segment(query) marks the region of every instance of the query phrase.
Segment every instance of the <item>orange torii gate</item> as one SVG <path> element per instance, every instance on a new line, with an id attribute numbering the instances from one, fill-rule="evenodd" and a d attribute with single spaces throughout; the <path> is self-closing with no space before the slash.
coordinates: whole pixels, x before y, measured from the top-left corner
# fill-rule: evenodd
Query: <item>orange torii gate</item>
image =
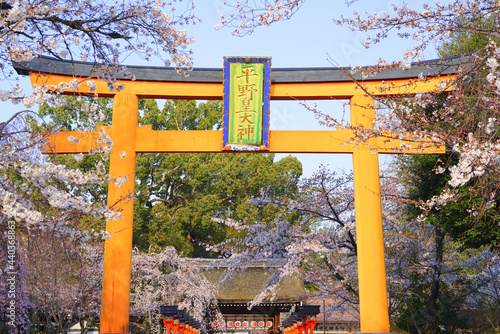
<path id="1" fill-rule="evenodd" d="M 110 173 L 112 177 L 127 176 L 128 180 L 118 189 L 112 181 L 109 185 L 108 204 L 122 211 L 122 220 L 107 221 L 106 230 L 113 235 L 105 242 L 105 258 L 100 325 L 100 333 L 128 333 L 133 217 L 133 200 L 136 159 L 136 153 L 155 152 L 223 152 L 223 131 L 153 131 L 150 126 L 138 127 L 138 99 L 145 98 L 220 100 L 223 96 L 222 69 L 194 69 L 187 78 L 177 74 L 175 70 L 161 67 L 127 67 L 128 71 L 135 75 L 135 82 L 122 77 L 116 84 L 124 84 L 124 90 L 110 92 L 105 81 L 95 79 L 96 89 L 91 92 L 86 84 L 81 85 L 78 90 L 66 90 L 64 94 L 97 95 L 114 98 L 112 126 L 105 129 L 114 142 L 110 159 Z M 389 324 L 381 208 L 378 153 L 438 154 L 446 152 L 443 147 L 421 147 L 418 143 L 413 145 L 414 149 L 400 150 L 403 141 L 377 137 L 359 145 L 345 144 L 355 135 L 349 130 L 319 131 L 271 131 L 269 133 L 269 146 L 263 153 L 350 153 L 353 157 L 353 163 L 360 305 L 361 333 L 389 332 Z M 368 128 L 375 120 L 375 104 L 373 99 L 339 68 L 312 69 L 273 69 L 269 98 L 277 100 L 303 100 L 346 99 L 350 101 L 351 125 Z M 365 78 L 356 73 L 353 78 L 362 82 L 365 90 L 373 96 L 402 95 L 433 91 L 443 81 L 453 80 L 461 59 L 453 58 L 442 61 L 431 61 L 417 64 L 408 70 L 393 69 Z M 23 64 L 14 64 L 19 74 L 29 74 L 32 84 L 51 85 L 67 82 L 76 77 L 83 82 L 96 75 L 92 63 L 62 61 L 46 57 L 42 57 Z M 62 154 L 86 152 L 96 144 L 96 133 L 60 132 L 51 139 L 53 152 Z M 70 135 L 81 139 L 78 144 L 67 142 Z M 429 78 L 425 80 L 416 79 L 422 75 Z"/>

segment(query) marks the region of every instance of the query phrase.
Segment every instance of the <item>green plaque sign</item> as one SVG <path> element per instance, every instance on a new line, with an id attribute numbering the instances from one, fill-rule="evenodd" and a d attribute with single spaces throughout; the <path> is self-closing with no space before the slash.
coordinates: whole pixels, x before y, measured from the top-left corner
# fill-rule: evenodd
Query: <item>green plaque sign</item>
<path id="1" fill-rule="evenodd" d="M 270 58 L 225 58 L 224 77 L 224 115 L 223 119 L 224 127 L 224 147 L 233 150 L 252 150 L 267 149 L 268 141 L 269 117 Z"/>
<path id="2" fill-rule="evenodd" d="M 260 63 L 230 63 L 230 84 L 229 107 L 229 142 L 235 144 L 242 144 L 261 145 L 262 141 L 262 122 L 263 90 L 263 82 L 264 64 Z"/>

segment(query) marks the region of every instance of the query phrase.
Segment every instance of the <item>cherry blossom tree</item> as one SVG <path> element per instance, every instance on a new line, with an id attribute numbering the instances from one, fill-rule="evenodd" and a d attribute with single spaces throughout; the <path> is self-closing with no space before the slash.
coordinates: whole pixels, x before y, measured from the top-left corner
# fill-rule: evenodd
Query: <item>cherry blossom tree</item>
<path id="1" fill-rule="evenodd" d="M 26 125 L 26 114 L 39 123 L 44 121 L 34 110 L 35 105 L 44 102 L 60 107 L 66 102 L 57 95 L 68 88 L 77 89 L 80 83 L 76 78 L 55 88 L 49 85 L 32 87 L 33 92 L 24 92 L 12 67 L 12 63 L 32 60 L 42 53 L 60 59 L 88 61 L 93 63 L 97 78 L 107 81 L 110 90 L 119 90 L 123 87 L 115 85 L 117 74 L 127 75 L 122 63 L 133 53 L 147 60 L 156 57 L 177 68 L 178 72 L 187 73 L 192 67 L 191 51 L 187 48 L 194 40 L 188 36 L 182 26 L 198 21 L 193 14 L 193 1 L 174 0 L 168 3 L 160 0 L 131 1 L 58 1 L 50 3 L 37 0 L 28 1 L 6 0 L 0 3 L 0 63 L 2 87 L 0 99 L 24 106 L 25 110 L 14 115 L 0 125 L 0 232 L 7 233 L 7 226 L 15 226 L 16 259 L 20 269 L 16 277 L 16 288 L 19 292 L 17 320 L 22 322 L 18 330 L 30 325 L 24 312 L 28 309 L 28 302 L 24 303 L 23 286 L 31 286 L 33 308 L 59 323 L 57 331 L 63 331 L 67 317 L 91 316 L 98 306 L 99 257 L 89 240 L 107 238 L 101 231 L 95 232 L 82 228 L 81 221 L 90 217 L 97 220 L 114 220 L 120 215 L 88 196 L 96 186 L 105 185 L 109 180 L 104 163 L 112 147 L 111 139 L 104 132 L 99 135 L 100 149 L 88 153 L 101 154 L 86 171 L 71 168 L 45 159 L 40 153 L 47 143 L 47 137 L 55 128 L 41 133 Z M 35 261 L 34 254 L 35 250 L 46 255 L 45 261 Z M 99 116 L 91 103 L 80 106 Z M 82 305 L 78 306 L 84 299 L 90 313 L 83 314 Z M 98 118 L 80 130 L 94 128 Z M 2 274 L 0 284 L 3 289 L 6 276 Z M 48 241 L 46 246 L 38 238 Z M 48 265 L 49 256 L 54 261 Z M 25 240 L 31 240 L 28 248 Z M 46 252 L 50 244 L 52 252 Z"/>
<path id="2" fill-rule="evenodd" d="M 51 206 L 66 212 L 78 210 L 98 216 L 113 215 L 105 208 L 90 204 L 85 199 L 73 196 L 68 188 L 63 190 L 55 186 L 58 182 L 66 185 L 81 186 L 107 182 L 102 162 L 98 162 L 92 172 L 84 173 L 46 162 L 36 153 L 42 151 L 46 143 L 44 134 L 28 132 L 19 115 L 36 114 L 29 110 L 35 103 L 48 102 L 59 106 L 65 102 L 56 95 L 68 87 L 78 89 L 79 82 L 75 79 L 59 87 L 33 86 L 33 93 L 24 93 L 12 68 L 12 63 L 32 60 L 39 54 L 45 54 L 61 59 L 90 61 L 94 63 L 98 79 L 107 80 L 110 90 L 121 89 L 115 85 L 117 74 L 125 71 L 121 64 L 131 53 L 145 58 L 158 57 L 164 60 L 167 65 L 173 63 L 180 72 L 192 69 L 192 61 L 188 47 L 193 41 L 181 27 L 196 22 L 191 1 L 175 1 L 168 3 L 162 1 L 148 0 L 136 2 L 122 1 L 64 1 L 49 5 L 42 1 L 25 1 L 9 0 L 2 2 L 0 17 L 2 28 L 0 35 L 2 81 L 6 84 L 14 82 L 12 88 L 0 91 L 2 101 L 10 100 L 14 103 L 21 103 L 28 109 L 0 124 L 0 139 L 2 143 L 0 158 L 3 162 L 0 168 L 0 197 L 2 201 L 1 213 L 10 219 L 23 220 L 27 226 L 43 223 L 44 214 L 37 210 L 31 197 L 36 188 Z M 113 144 L 104 133 L 101 139 L 104 154 L 109 152 Z M 5 175 L 12 172 L 19 175 L 16 181 L 8 180 Z"/>
<path id="3" fill-rule="evenodd" d="M 36 319 L 33 325 L 55 333 L 65 333 L 74 322 L 86 321 L 94 324 L 99 315 L 103 266 L 102 243 L 98 237 L 93 243 L 86 240 L 86 236 L 72 236 L 59 232 L 60 226 L 56 225 L 43 231 L 36 230 L 27 232 L 20 240 L 21 247 L 20 252 L 25 261 L 28 272 L 27 285 L 32 305 L 32 319 Z"/>
<path id="4" fill-rule="evenodd" d="M 6 284 L 8 279 L 12 279 L 18 292 L 15 297 L 16 305 L 16 320 L 20 322 L 11 330 L 22 330 L 30 325 L 29 317 L 22 316 L 41 304 L 33 303 L 31 294 L 29 303 L 25 300 L 27 287 L 31 293 L 34 274 L 33 266 L 39 259 L 40 254 L 47 254 L 41 250 L 31 253 L 24 252 L 26 244 L 25 238 L 31 235 L 41 237 L 40 242 L 44 242 L 48 232 L 56 230 L 61 239 L 84 241 L 94 236 L 92 232 L 79 229 L 78 218 L 92 216 L 96 217 L 115 216 L 113 212 L 100 204 L 92 203 L 80 196 L 74 196 L 73 190 L 81 186 L 85 188 L 96 184 L 102 184 L 106 179 L 103 174 L 99 175 L 95 173 L 72 170 L 60 165 L 46 162 L 40 154 L 40 146 L 44 141 L 42 135 L 28 132 L 20 118 L 7 124 L 2 124 L 0 154 L 2 161 L 0 168 L 0 212 L 2 239 L 14 238 L 7 243 L 2 243 L 2 248 L 14 246 L 14 254 L 8 254 L 9 258 L 2 257 L 2 270 L 7 271 L 6 263 L 13 257 L 19 270 L 13 272 L 12 277 L 5 275 L 0 276 L 1 284 Z M 100 231 L 96 233 L 101 243 L 103 236 Z M 61 263 L 54 261 L 52 268 Z M 30 261 L 33 256 L 37 256 L 36 260 Z M 3 256 L 6 250 L 2 249 Z M 37 243 L 32 241 L 33 246 Z"/>
<path id="5" fill-rule="evenodd" d="M 456 80 L 451 83 L 443 82 L 432 92 L 403 97 L 374 97 L 383 111 L 378 113 L 376 123 L 368 128 L 354 128 L 319 111 L 315 111 L 326 125 L 349 128 L 355 131 L 354 141 L 364 141 L 375 136 L 414 141 L 426 139 L 430 145 L 443 145 L 457 158 L 447 163 L 436 167 L 436 172 L 448 172 L 451 178 L 441 193 L 421 204 L 428 212 L 465 196 L 480 199 L 470 211 L 471 215 L 480 219 L 491 213 L 488 209 L 497 207 L 499 188 L 498 182 L 500 145 L 498 139 L 500 81 L 498 75 L 500 52 L 498 44 L 498 2 L 493 0 L 470 1 L 458 0 L 445 4 L 437 3 L 417 9 L 408 4 L 393 7 L 393 12 L 382 15 L 353 13 L 333 18 L 337 24 L 347 26 L 353 30 L 366 33 L 366 39 L 362 44 L 367 48 L 390 37 L 414 40 L 414 47 L 403 52 L 401 60 L 380 60 L 375 66 L 350 69 L 348 75 L 354 71 L 361 71 L 368 76 L 389 69 L 397 68 L 404 70 L 413 67 L 412 62 L 422 59 L 423 51 L 430 47 L 442 46 L 452 52 L 457 49 L 450 45 L 450 40 L 467 36 L 486 41 L 471 53 L 459 56 L 463 64 L 459 70 Z M 265 26 L 277 21 L 291 19 L 304 1 L 245 1 L 237 2 L 231 15 L 222 17 L 221 26 L 233 27 L 233 34 L 242 35 L 253 32 L 258 26 Z M 418 80 L 424 82 L 430 78 L 421 74 Z M 490 229 L 499 229 L 498 224 L 491 224 Z M 359 88 L 363 89 L 362 81 Z"/>
<path id="6" fill-rule="evenodd" d="M 498 277 L 493 278 L 487 275 L 498 261 L 497 256 L 490 250 L 470 251 L 465 254 L 460 249 L 462 245 L 456 242 L 436 226 L 428 223 L 415 221 L 404 222 L 398 221 L 386 221 L 386 262 L 391 319 L 401 328 L 409 332 L 422 333 L 439 333 L 442 329 L 449 330 L 453 328 L 472 328 L 472 317 L 463 312 L 473 305 L 471 301 L 481 297 L 481 292 L 496 281 Z M 487 308 L 474 304 L 476 312 L 484 312 Z M 492 298 L 488 302 L 495 302 Z"/>
<path id="7" fill-rule="evenodd" d="M 480 290 L 492 283 L 492 278 L 486 275 L 497 260 L 494 252 L 485 246 L 474 249 L 467 245 L 470 241 L 459 242 L 454 236 L 453 223 L 460 227 L 460 220 L 468 217 L 467 213 L 461 214 L 462 202 L 455 205 L 448 205 L 438 210 L 434 210 L 425 220 L 418 216 L 420 211 L 415 209 L 412 199 L 415 195 L 414 186 L 406 184 L 408 177 L 402 176 L 401 166 L 396 165 L 384 175 L 385 210 L 384 221 L 388 286 L 392 318 L 398 326 L 409 332 L 422 333 L 437 333 L 444 329 L 457 328 L 469 328 L 471 317 L 463 312 L 471 306 L 470 299 L 476 299 L 480 294 Z M 438 181 L 441 176 L 434 173 L 422 164 L 415 164 L 412 170 L 403 172 L 415 175 L 430 175 L 427 185 L 419 187 L 426 190 L 428 195 L 434 189 L 438 189 L 440 184 L 446 183 L 446 179 Z M 433 161 L 433 157 L 426 157 L 416 161 Z"/>
<path id="8" fill-rule="evenodd" d="M 183 310 L 188 313 L 201 324 L 200 332 L 207 333 L 212 319 L 221 320 L 221 314 L 217 312 L 217 302 L 216 298 L 217 288 L 207 280 L 198 267 L 186 258 L 180 256 L 174 248 L 169 246 L 158 252 L 151 251 L 146 255 L 135 248 L 133 256 L 132 286 L 135 296 L 132 312 L 149 320 L 151 333 L 163 333 L 164 329 L 159 312 L 161 305 L 177 305 L 179 309 Z"/>
<path id="9" fill-rule="evenodd" d="M 249 222 L 215 219 L 219 222 L 243 231 L 244 235 L 210 247 L 214 251 L 220 251 L 222 260 L 217 266 L 229 268 L 221 279 L 225 280 L 245 269 L 255 260 L 266 260 L 272 274 L 258 296 L 252 301 L 250 307 L 267 298 L 272 299 L 281 280 L 286 276 L 295 276 L 307 282 L 317 297 L 335 299 L 336 303 L 329 311 L 358 315 L 358 301 L 356 240 L 352 184 L 352 176 L 338 176 L 323 168 L 310 178 L 301 181 L 300 194 L 296 199 L 274 198 L 264 195 L 253 200 L 253 205 L 267 205 L 271 203 L 283 209 L 282 215 L 273 221 Z M 462 244 L 454 240 L 437 226 L 425 220 L 412 219 L 406 215 L 407 197 L 399 178 L 387 173 L 383 178 L 383 203 L 387 274 L 391 322 L 400 326 L 411 324 L 406 329 L 420 333 L 434 333 L 437 327 L 449 328 L 461 326 L 467 328 L 461 313 L 485 294 L 492 294 L 498 277 L 490 275 L 498 265 L 498 255 L 486 248 L 464 253 Z M 289 212 L 300 212 L 300 220 L 288 221 Z M 496 298 L 488 298 L 489 302 L 495 303 Z"/>
<path id="10" fill-rule="evenodd" d="M 282 209 L 282 213 L 273 221 L 253 222 L 239 222 L 223 219 L 214 220 L 245 232 L 241 238 L 234 238 L 218 244 L 208 246 L 210 250 L 221 252 L 221 260 L 216 265 L 227 269 L 221 280 L 228 279 L 241 270 L 245 270 L 254 261 L 266 259 L 272 274 L 259 295 L 251 302 L 251 306 L 256 305 L 264 299 L 272 299 L 283 277 L 296 276 L 317 287 L 319 296 L 338 299 L 335 311 L 357 313 L 357 278 L 355 225 L 353 216 L 354 202 L 352 186 L 352 176 L 339 176 L 329 173 L 326 169 L 322 169 L 310 178 L 301 181 L 301 195 L 295 199 L 271 197 L 264 193 L 262 197 L 252 199 L 254 205 L 274 205 Z M 293 212 L 300 213 L 301 220 L 294 219 Z"/>
<path id="11" fill-rule="evenodd" d="M 125 71 L 120 66 L 129 55 L 136 54 L 148 60 L 152 57 L 161 57 L 167 65 L 173 64 L 181 71 L 191 69 L 192 63 L 190 52 L 186 47 L 195 40 L 188 37 L 182 26 L 197 21 L 193 14 L 194 4 L 190 1 L 175 0 L 168 3 L 161 0 L 127 1 L 78 1 L 74 0 L 62 1 L 49 5 L 42 0 L 26 1 L 9 0 L 4 1 L 0 18 L 3 27 L 1 35 L 2 60 L 1 69 L 9 77 L 14 75 L 11 71 L 11 62 L 19 62 L 33 60 L 38 54 L 45 54 L 61 59 L 89 61 L 95 63 L 96 69 L 101 69 L 99 76 L 110 84 L 110 89 L 115 89 L 114 85 L 116 74 Z M 46 89 L 42 87 L 35 87 L 33 96 L 23 96 L 19 85 L 10 90 L 1 91 L 1 100 L 12 99 L 15 103 L 20 101 L 28 108 L 47 99 Z"/>
<path id="12" fill-rule="evenodd" d="M 2 306 L 1 310 L 3 318 L 0 324 L 0 328 L 6 328 L 14 333 L 25 333 L 29 328 L 30 320 L 29 322 L 30 311 L 33 305 L 29 298 L 29 289 L 26 284 L 29 276 L 23 259 L 15 252 L 17 246 L 12 242 L 14 234 L 9 234 L 9 230 L 12 231 L 13 224 L 3 223 L 0 226 L 0 240 L 1 244 L 7 246 L 0 249 L 0 299 Z M 13 305 L 10 301 L 14 301 Z"/>
<path id="13" fill-rule="evenodd" d="M 79 321 L 96 319 L 99 313 L 102 275 L 102 242 L 100 233 L 96 233 L 93 242 L 87 240 L 90 234 L 73 232 L 70 236 L 62 224 L 31 229 L 15 228 L 15 221 L 10 222 L 2 225 L 1 244 L 9 247 L 0 249 L 0 266 L 2 270 L 0 277 L 0 298 L 2 302 L 2 313 L 9 316 L 5 319 L 9 330 L 15 333 L 24 333 L 32 328 L 36 328 L 51 332 L 65 333 L 71 324 Z M 15 312 L 10 312 L 9 305 L 15 305 Z"/>
<path id="14" fill-rule="evenodd" d="M 473 311 L 473 316 L 477 317 L 478 321 L 481 325 L 481 330 L 487 331 L 494 328 L 498 330 L 500 323 L 500 267 L 500 262 L 498 259 L 498 254 L 490 258 L 482 273 L 487 279 L 489 283 L 480 287 L 478 293 L 470 296 L 468 304 Z"/>
<path id="15" fill-rule="evenodd" d="M 268 26 L 273 23 L 276 22 L 290 19 L 295 12 L 299 9 L 304 0 L 296 0 L 274 1 L 263 0 L 251 2 L 247 0 L 245 1 L 239 1 L 234 4 L 229 3 L 225 3 L 225 5 L 232 8 L 232 13 L 228 15 L 221 15 L 221 23 L 214 27 L 219 30 L 222 26 L 225 26 L 233 28 L 232 34 L 235 35 L 242 36 L 253 33 L 256 27 L 261 26 Z"/>

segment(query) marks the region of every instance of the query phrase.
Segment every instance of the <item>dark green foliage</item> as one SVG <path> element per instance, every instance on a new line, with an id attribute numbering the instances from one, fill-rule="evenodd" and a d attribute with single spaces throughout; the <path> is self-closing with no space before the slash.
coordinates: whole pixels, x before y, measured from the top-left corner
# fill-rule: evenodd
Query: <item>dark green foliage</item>
<path id="1" fill-rule="evenodd" d="M 171 244 L 187 256 L 210 256 L 199 243 L 217 243 L 236 235 L 236 231 L 214 222 L 212 218 L 229 218 L 237 220 L 272 219 L 279 211 L 276 207 L 254 208 L 247 202 L 253 196 L 258 196 L 264 190 L 271 189 L 271 194 L 293 196 L 297 191 L 297 183 L 302 171 L 301 163 L 291 156 L 274 163 L 274 154 L 194 154 L 139 154 L 137 158 L 137 179 L 134 232 L 134 244 L 144 250 L 151 246 L 163 247 Z M 194 101 L 167 101 L 161 112 L 155 102 L 149 100 L 140 102 L 145 114 L 139 120 L 140 124 L 152 124 L 153 130 L 208 130 L 221 128 L 221 103 L 212 101 L 198 104 Z"/>
<path id="2" fill-rule="evenodd" d="M 500 243 L 500 231 L 493 227 L 499 212 L 495 207 L 485 208 L 480 216 L 473 215 L 471 210 L 480 206 L 480 199 L 470 196 L 467 192 L 468 184 L 456 190 L 463 194 L 458 200 L 441 207 L 437 210 L 433 209 L 427 220 L 435 225 L 443 227 L 446 233 L 456 240 L 462 243 L 464 248 L 479 248 L 484 246 L 495 247 Z M 437 166 L 450 165 L 453 159 L 451 154 L 441 156 L 431 155 L 409 156 L 400 157 L 397 161 L 401 179 L 406 186 L 408 198 L 416 204 L 420 201 L 426 201 L 440 194 L 445 188 L 450 177 L 448 173 L 437 174 Z M 409 219 L 414 219 L 423 212 L 417 205 L 410 205 L 406 207 Z"/>
<path id="3" fill-rule="evenodd" d="M 297 183 L 302 173 L 301 163 L 295 158 L 290 156 L 275 162 L 273 154 L 247 154 L 243 153 L 213 154 L 176 154 L 137 154 L 135 210 L 134 215 L 134 245 L 145 251 L 150 247 L 174 246 L 179 251 L 188 256 L 212 256 L 204 250 L 204 244 L 222 241 L 241 232 L 214 222 L 212 218 L 230 218 L 238 220 L 262 220 L 273 219 L 281 210 L 271 205 L 261 208 L 252 207 L 247 201 L 265 190 L 272 195 L 284 195 L 294 197 L 298 190 Z M 153 130 L 220 130 L 222 126 L 222 104 L 217 101 L 198 102 L 179 100 L 167 100 L 161 110 L 155 100 L 139 100 L 139 125 L 151 125 Z M 60 107 L 41 106 L 40 116 L 50 120 L 41 126 L 32 125 L 39 130 L 95 130 L 95 124 L 111 125 L 112 113 L 112 100 L 75 97 L 66 97 L 67 105 Z M 75 161 L 71 155 L 54 155 L 49 158 L 56 162 L 84 170 L 91 170 L 99 157 L 86 154 L 81 161 Z M 107 188 L 97 187 L 82 195 L 91 197 L 95 201 L 106 202 Z M 104 223 L 89 220 L 86 224 L 103 229 Z"/>
<path id="4" fill-rule="evenodd" d="M 438 48 L 438 52 L 441 57 L 446 57 L 460 55 L 477 51 L 487 45 L 490 39 L 494 40 L 498 42 L 498 36 L 494 36 L 488 33 L 487 32 L 496 30 L 498 18 L 498 13 L 493 13 L 487 18 L 482 17 L 466 18 L 461 18 L 458 23 L 463 26 L 462 31 L 457 31 L 452 35 Z M 476 29 L 470 29 L 475 25 L 484 27 L 484 29 L 480 31 Z"/>
<path id="5" fill-rule="evenodd" d="M 68 96 L 64 98 L 66 102 L 63 106 L 57 107 L 52 107 L 45 103 L 40 106 L 38 114 L 43 121 L 40 130 L 55 128 L 60 131 L 82 131 L 95 129 L 95 125 L 111 125 L 112 111 L 112 99 L 106 98 L 95 98 Z"/>
<path id="6" fill-rule="evenodd" d="M 455 329 L 460 328 L 466 328 L 466 319 L 460 315 L 460 307 L 464 305 L 456 302 L 456 297 L 452 289 L 441 283 L 439 297 L 437 303 L 439 306 L 435 314 L 438 319 L 439 328 L 432 329 L 428 328 L 428 315 L 427 311 L 429 300 L 427 293 L 430 288 L 430 284 L 421 284 L 411 287 L 412 293 L 406 302 L 407 304 L 400 308 L 400 313 L 395 322 L 395 325 L 408 333 L 419 333 L 419 329 L 427 328 L 426 333 L 455 333 Z M 414 277 L 414 282 L 422 282 L 424 277 Z"/>
<path id="7" fill-rule="evenodd" d="M 38 114 L 42 121 L 38 122 L 32 118 L 27 117 L 27 122 L 33 131 L 38 131 L 43 132 L 47 131 L 55 133 L 58 131 L 93 131 L 97 125 L 107 126 L 111 125 L 112 111 L 112 99 L 106 98 L 96 98 L 67 96 L 65 105 L 58 107 L 52 107 L 45 103 L 41 105 Z M 79 169 L 85 172 L 95 171 L 95 166 L 98 161 L 102 161 L 103 157 L 99 154 L 90 155 L 85 153 L 81 160 L 77 161 L 73 155 L 52 154 L 47 156 L 50 162 L 64 165 L 72 169 Z M 96 203 L 106 203 L 107 199 L 107 184 L 102 185 L 87 186 L 84 192 L 78 187 L 71 188 L 71 192 L 77 196 L 82 196 Z M 96 219 L 89 216 L 81 219 L 81 227 L 84 228 L 99 230 L 104 229 L 105 225 L 105 221 Z M 109 168 L 109 161 L 105 159 L 104 164 L 107 171 Z"/>
<path id="8" fill-rule="evenodd" d="M 488 180 L 487 176 L 474 179 L 459 188 L 452 188 L 447 184 L 451 177 L 449 168 L 457 164 L 459 158 L 449 146 L 447 154 L 439 156 L 406 156 L 397 159 L 398 170 L 409 200 L 405 210 L 405 219 L 411 222 L 424 212 L 418 205 L 441 194 L 445 189 L 449 189 L 457 194 L 454 201 L 433 208 L 426 212 L 426 220 L 434 229 L 432 244 L 434 251 L 434 263 L 426 274 L 415 272 L 407 295 L 398 309 L 399 314 L 395 321 L 398 327 L 411 333 L 451 333 L 458 328 L 468 328 L 474 322 L 464 313 L 466 296 L 474 290 L 472 282 L 468 281 L 467 274 L 477 274 L 460 267 L 454 270 L 463 271 L 463 280 L 449 283 L 442 277 L 445 258 L 443 254 L 452 246 L 447 243 L 459 242 L 462 257 L 466 259 L 472 254 L 485 248 L 497 248 L 500 244 L 500 231 L 498 227 L 498 207 L 499 201 L 493 198 L 490 204 L 486 204 L 481 192 L 487 193 Z M 471 132 L 479 136 L 485 130 L 480 126 L 486 124 L 489 117 L 495 117 L 488 109 L 478 102 L 482 92 L 486 74 L 477 71 L 470 74 L 470 81 L 460 83 L 459 90 L 465 104 L 453 108 L 456 114 L 448 120 L 439 118 L 440 112 L 448 103 L 442 97 L 434 105 L 433 110 L 415 110 L 429 119 L 429 129 L 456 138 L 465 138 Z M 477 51 L 486 46 L 491 37 L 481 31 L 464 29 L 464 32 L 455 33 L 438 49 L 442 57 L 458 55 Z M 476 18 L 464 18 L 458 23 L 465 26 L 469 24 L 468 20 L 481 20 L 487 28 L 492 26 L 496 18 L 494 13 L 490 19 Z M 415 263 L 419 263 L 419 255 L 415 254 Z M 438 167 L 446 171 L 438 175 Z M 425 279 L 427 275 L 432 278 Z"/>

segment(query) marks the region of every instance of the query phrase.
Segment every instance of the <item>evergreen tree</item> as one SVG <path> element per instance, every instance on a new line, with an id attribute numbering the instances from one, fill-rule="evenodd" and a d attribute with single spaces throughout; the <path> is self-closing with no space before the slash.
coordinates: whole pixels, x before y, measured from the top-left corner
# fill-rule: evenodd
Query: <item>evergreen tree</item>
<path id="1" fill-rule="evenodd" d="M 188 256 L 211 256 L 200 244 L 220 242 L 236 234 L 235 230 L 214 222 L 212 218 L 225 218 L 255 220 L 270 220 L 278 214 L 278 210 L 271 205 L 261 209 L 251 206 L 248 202 L 253 196 L 257 196 L 264 190 L 269 190 L 276 195 L 296 196 L 297 183 L 302 171 L 301 163 L 295 158 L 288 156 L 274 163 L 274 154 L 254 154 L 236 153 L 204 154 L 197 153 L 183 154 L 158 154 L 139 154 L 137 160 L 137 193 L 134 228 L 134 244 L 144 251 L 151 246 L 163 247 L 171 245 Z M 221 103 L 212 101 L 198 104 L 194 101 L 167 101 L 161 112 L 153 99 L 140 102 L 144 113 L 138 122 L 152 125 L 153 130 L 204 130 L 221 129 Z"/>
<path id="2" fill-rule="evenodd" d="M 296 158 L 289 156 L 275 162 L 273 154 L 228 153 L 212 154 L 190 153 L 145 153 L 137 155 L 135 208 L 134 215 L 134 245 L 146 252 L 150 247 L 162 249 L 167 246 L 172 246 L 187 256 L 214 256 L 205 250 L 204 244 L 222 241 L 241 232 L 214 222 L 212 218 L 226 218 L 254 220 L 272 220 L 280 211 L 272 205 L 263 208 L 256 208 L 247 202 L 264 191 L 274 195 L 294 197 L 298 191 L 297 184 L 302 172 L 302 165 Z M 181 100 L 167 100 L 161 110 L 155 100 L 140 100 L 138 125 L 151 125 L 153 130 L 219 130 L 222 126 L 222 107 L 219 101 L 198 102 Z M 67 97 L 67 103 L 61 107 L 41 106 L 40 115 L 51 119 L 44 127 L 62 130 L 92 129 L 95 123 L 105 126 L 111 124 L 112 107 L 110 99 Z M 79 157 L 64 155 L 53 155 L 51 159 L 83 170 L 95 164 L 95 155 L 84 155 Z M 96 201 L 105 201 L 107 190 L 101 187 L 85 195 Z M 104 221 L 88 220 L 93 228 L 104 228 Z"/>
<path id="3" fill-rule="evenodd" d="M 455 190 L 460 194 L 456 200 L 426 212 L 426 221 L 432 225 L 434 230 L 433 238 L 435 258 L 430 282 L 417 275 L 414 279 L 413 292 L 407 303 L 402 305 L 397 323 L 402 328 L 409 328 L 411 332 L 420 333 L 419 327 L 424 329 L 426 334 L 442 332 L 444 328 L 459 328 L 466 325 L 464 319 L 460 319 L 460 313 L 467 301 L 455 287 L 447 284 L 441 276 L 444 265 L 443 253 L 459 244 L 465 258 L 469 249 L 482 249 L 490 247 L 494 249 L 500 245 L 500 231 L 493 227 L 498 221 L 498 204 L 494 200 L 488 208 L 481 204 L 481 198 L 476 198 L 468 189 L 478 181 L 473 180 Z M 445 190 L 450 179 L 450 167 L 458 163 L 458 155 L 452 150 L 447 150 L 446 155 L 426 155 L 403 156 L 396 159 L 400 178 L 406 189 L 407 196 L 406 219 L 414 222 L 425 211 L 418 205 L 438 197 Z M 440 46 L 439 53 L 443 57 L 475 52 L 486 45 L 490 37 L 478 31 L 456 33 Z M 457 120 L 457 127 L 444 129 L 463 136 L 468 134 L 461 134 L 460 123 L 467 120 Z M 435 106 L 422 111 L 428 115 L 435 114 Z M 476 73 L 476 80 L 483 81 L 486 74 Z M 471 111 L 474 111 L 473 105 L 477 97 L 470 95 Z M 479 115 L 466 116 L 487 119 L 488 115 Z M 485 26 L 492 24 L 491 18 L 484 21 Z M 441 100 L 441 108 L 447 103 L 444 96 Z M 439 129 L 439 124 L 434 125 Z"/>

